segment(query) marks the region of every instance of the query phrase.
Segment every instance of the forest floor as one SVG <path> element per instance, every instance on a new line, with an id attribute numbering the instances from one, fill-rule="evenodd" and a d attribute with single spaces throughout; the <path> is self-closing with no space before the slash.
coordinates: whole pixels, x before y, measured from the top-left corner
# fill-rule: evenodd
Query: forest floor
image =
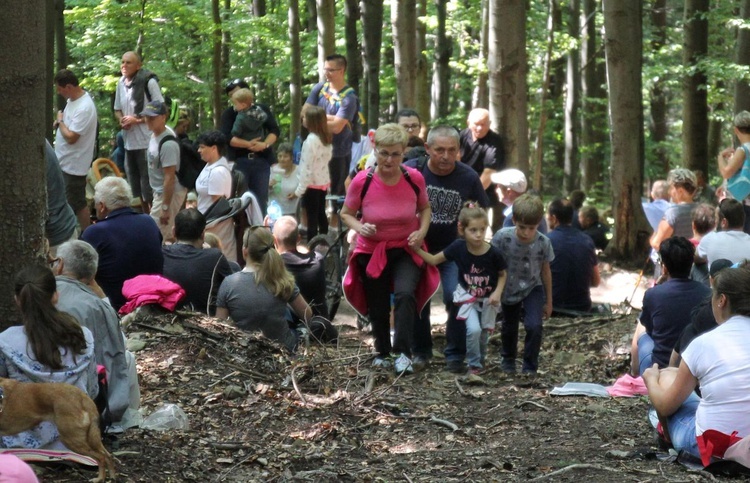
<path id="1" fill-rule="evenodd" d="M 610 385 L 629 368 L 629 342 L 638 311 L 622 303 L 627 297 L 639 308 L 645 280 L 633 294 L 638 276 L 631 271 L 614 270 L 604 265 L 604 285 L 595 291 L 593 299 L 613 304 L 615 315 L 585 319 L 555 318 L 547 321 L 538 377 L 503 374 L 498 367 L 498 345 L 491 346 L 488 368 L 477 378 L 446 373 L 440 352 L 444 345 L 444 324 L 434 324 L 435 356 L 428 370 L 401 378 L 370 367 L 371 336 L 356 329 L 351 312 L 343 309 L 336 322 L 341 332 L 338 347 L 314 345 L 292 360 L 273 345 L 210 318 L 177 314 L 139 317 L 128 328 L 129 338 L 144 341 L 146 346 L 137 353 L 144 414 L 148 415 L 163 403 L 176 403 L 188 414 L 188 430 L 151 431 L 132 428 L 108 446 L 116 458 L 119 482 L 403 481 L 410 482 L 507 481 L 580 481 L 619 482 L 724 480 L 704 472 L 694 472 L 676 463 L 657 459 L 655 440 L 646 418 L 647 400 L 643 397 L 624 398 L 552 397 L 548 391 L 567 382 L 587 382 Z M 95 475 L 88 468 L 57 465 L 35 467 L 42 481 L 83 481 Z"/>

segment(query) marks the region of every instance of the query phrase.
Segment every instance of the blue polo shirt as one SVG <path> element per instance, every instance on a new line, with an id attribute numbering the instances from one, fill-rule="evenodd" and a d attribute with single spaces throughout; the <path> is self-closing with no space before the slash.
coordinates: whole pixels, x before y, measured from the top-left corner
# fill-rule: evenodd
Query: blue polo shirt
<path id="1" fill-rule="evenodd" d="M 571 225 L 561 225 L 550 231 L 547 235 L 551 242 L 556 257 L 550 264 L 552 278 L 553 308 L 586 312 L 591 310 L 590 286 L 593 269 L 598 263 L 592 239 Z"/>

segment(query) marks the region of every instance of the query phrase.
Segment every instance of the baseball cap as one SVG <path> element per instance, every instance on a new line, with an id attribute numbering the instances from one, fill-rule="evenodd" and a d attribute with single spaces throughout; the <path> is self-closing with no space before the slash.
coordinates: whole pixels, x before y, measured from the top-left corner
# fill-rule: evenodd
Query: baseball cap
<path id="1" fill-rule="evenodd" d="M 249 86 L 246 81 L 240 78 L 236 78 L 236 79 L 229 81 L 225 87 L 225 93 L 228 95 L 234 89 L 238 87 L 243 88 L 249 88 Z"/>
<path id="2" fill-rule="evenodd" d="M 491 180 L 493 183 L 507 187 L 518 193 L 524 193 L 527 188 L 527 179 L 523 172 L 517 169 L 507 169 L 491 174 Z"/>
<path id="3" fill-rule="evenodd" d="M 145 107 L 143 111 L 139 114 L 141 117 L 146 116 L 150 117 L 154 117 L 162 115 L 166 115 L 168 112 L 166 105 L 161 101 L 150 101 Z"/>
<path id="4" fill-rule="evenodd" d="M 709 271 L 710 277 L 715 277 L 719 272 L 725 268 L 730 268 L 733 264 L 733 262 L 727 259 L 717 259 L 712 262 Z"/>

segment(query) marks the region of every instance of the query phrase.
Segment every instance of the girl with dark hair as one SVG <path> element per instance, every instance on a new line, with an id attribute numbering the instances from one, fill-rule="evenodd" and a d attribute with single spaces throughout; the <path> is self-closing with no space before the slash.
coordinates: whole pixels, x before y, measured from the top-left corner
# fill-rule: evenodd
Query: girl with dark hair
<path id="1" fill-rule="evenodd" d="M 10 378 L 23 382 L 51 382 L 72 384 L 84 391 L 93 399 L 98 394 L 98 389 L 93 336 L 89 330 L 83 327 L 69 314 L 58 311 L 55 307 L 58 297 L 55 278 L 51 270 L 46 267 L 34 265 L 21 270 L 14 278 L 15 300 L 21 314 L 23 325 L 11 327 L 0 334 L 0 377 Z M 16 435 L 2 437 L 1 447 L 25 447 L 63 449 L 57 429 L 52 422 L 42 422 L 33 430 Z"/>
<path id="2" fill-rule="evenodd" d="M 308 322 L 312 315 L 312 311 L 300 293 L 292 275 L 288 272 L 281 257 L 274 247 L 274 240 L 268 227 L 256 226 L 246 230 L 243 240 L 242 252 L 246 262 L 245 268 L 241 271 L 225 278 L 220 287 L 217 297 L 217 317 L 223 319 L 231 317 L 239 328 L 248 331 L 261 331 L 265 337 L 279 342 L 292 352 L 296 348 L 298 340 L 297 333 L 289 328 L 287 307 L 291 308 L 303 321 Z"/>
<path id="3" fill-rule="evenodd" d="M 713 311 L 718 327 L 697 337 L 683 352 L 679 368 L 658 369 L 656 364 L 644 372 L 643 377 L 649 391 L 649 396 L 663 426 L 665 436 L 677 450 L 683 450 L 692 455 L 701 458 L 704 466 L 708 465 L 713 457 L 723 457 L 728 446 L 750 435 L 750 420 L 746 416 L 750 411 L 750 305 L 750 269 L 746 265 L 738 268 L 727 268 L 720 271 L 716 278 L 711 301 Z M 701 398 L 693 390 L 700 384 Z"/>

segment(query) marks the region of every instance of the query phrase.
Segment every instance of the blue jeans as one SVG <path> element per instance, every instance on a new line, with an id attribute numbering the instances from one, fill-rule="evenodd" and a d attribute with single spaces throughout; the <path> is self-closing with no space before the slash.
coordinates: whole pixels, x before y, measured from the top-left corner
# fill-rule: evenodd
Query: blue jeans
<path id="1" fill-rule="evenodd" d="M 248 184 L 248 188 L 256 197 L 262 214 L 266 215 L 269 186 L 270 174 L 270 165 L 266 158 L 256 156 L 252 158 L 242 157 L 236 159 L 235 164 L 236 168 L 243 173 Z"/>
<path id="2" fill-rule="evenodd" d="M 472 368 L 482 369 L 486 356 L 489 337 L 489 330 L 482 328 L 480 319 L 481 315 L 478 311 L 473 311 L 465 321 L 466 331 L 465 335 L 466 339 L 466 354 L 467 364 Z"/>
<path id="3" fill-rule="evenodd" d="M 673 446 L 678 451 L 682 450 L 697 458 L 701 458 L 696 436 L 696 411 L 701 399 L 693 391 L 688 398 L 682 404 L 675 413 L 667 418 L 667 430 Z"/>
<path id="4" fill-rule="evenodd" d="M 412 353 L 428 359 L 432 358 L 432 348 L 430 312 L 430 307 L 431 303 L 428 301 L 420 315 L 415 321 L 413 347 Z M 447 261 L 437 266 L 440 274 L 441 283 L 443 290 L 443 300 L 446 310 L 449 314 L 448 323 L 450 323 L 453 305 L 452 300 L 454 292 L 458 283 L 458 269 L 455 263 Z M 463 358 L 463 351 L 461 354 L 461 361 Z M 450 338 L 448 338 L 448 344 L 450 344 Z M 446 337 L 448 330 L 446 327 Z"/>
<path id="5" fill-rule="evenodd" d="M 638 353 L 639 369 L 638 373 L 641 377 L 644 371 L 653 365 L 653 356 L 654 342 L 650 335 L 644 332 L 644 333 L 640 335 L 637 341 Z"/>
<path id="6" fill-rule="evenodd" d="M 502 350 L 501 356 L 505 362 L 516 361 L 518 345 L 518 330 L 522 309 L 524 313 L 523 322 L 526 334 L 525 338 L 522 370 L 528 372 L 538 370 L 538 360 L 542 339 L 542 317 L 545 300 L 544 286 L 538 285 L 521 302 L 514 304 L 501 304 L 504 317 L 501 328 Z"/>

